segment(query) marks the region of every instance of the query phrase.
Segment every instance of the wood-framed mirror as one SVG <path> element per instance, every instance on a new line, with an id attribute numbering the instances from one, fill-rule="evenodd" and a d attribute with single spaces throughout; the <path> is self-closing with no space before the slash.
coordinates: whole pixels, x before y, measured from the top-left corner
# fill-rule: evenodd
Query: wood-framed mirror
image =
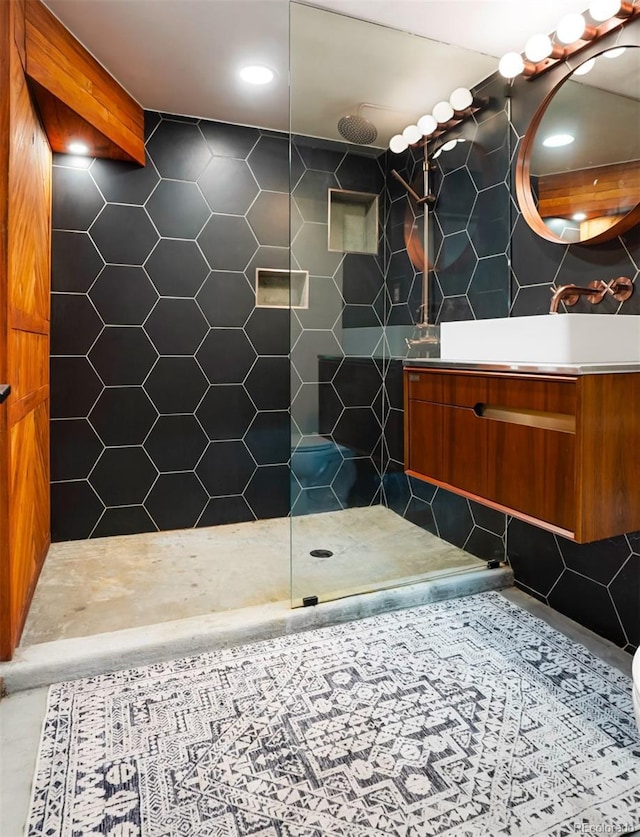
<path id="1" fill-rule="evenodd" d="M 640 46 L 627 46 L 608 49 L 584 62 L 569 73 L 547 96 L 532 119 L 521 146 L 516 167 L 516 192 L 520 208 L 528 224 L 538 235 L 551 242 L 589 244 L 605 242 L 625 232 L 640 222 Z"/>

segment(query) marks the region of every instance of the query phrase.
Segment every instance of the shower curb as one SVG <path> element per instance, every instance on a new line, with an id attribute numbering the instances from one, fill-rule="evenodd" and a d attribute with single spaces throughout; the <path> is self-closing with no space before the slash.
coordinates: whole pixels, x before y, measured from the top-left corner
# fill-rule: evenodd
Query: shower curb
<path id="1" fill-rule="evenodd" d="M 94 635 L 49 642 L 18 649 L 12 662 L 0 663 L 0 676 L 4 681 L 5 692 L 9 694 L 55 683 L 155 663 L 341 623 L 382 613 L 513 586 L 513 574 L 509 566 L 496 569 L 482 569 L 441 577 L 404 586 L 351 596 L 313 606 L 292 609 L 287 601 Z"/>

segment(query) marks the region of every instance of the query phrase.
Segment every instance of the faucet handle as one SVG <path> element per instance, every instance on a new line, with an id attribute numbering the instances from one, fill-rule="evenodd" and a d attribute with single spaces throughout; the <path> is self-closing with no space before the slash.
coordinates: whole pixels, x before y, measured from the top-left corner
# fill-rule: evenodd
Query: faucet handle
<path id="1" fill-rule="evenodd" d="M 603 280 L 591 280 L 587 287 L 594 290 L 587 296 L 587 300 L 592 304 L 597 304 L 601 302 L 609 291 L 610 291 L 609 284 Z"/>
<path id="2" fill-rule="evenodd" d="M 619 277 L 607 283 L 609 292 L 611 293 L 616 301 L 623 302 L 627 300 L 632 295 L 634 288 L 633 281 L 627 277 Z"/>

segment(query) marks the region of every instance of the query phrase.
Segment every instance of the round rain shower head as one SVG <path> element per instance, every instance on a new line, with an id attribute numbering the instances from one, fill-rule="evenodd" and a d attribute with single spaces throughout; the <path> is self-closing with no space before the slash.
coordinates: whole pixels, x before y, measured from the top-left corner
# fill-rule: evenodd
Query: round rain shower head
<path id="1" fill-rule="evenodd" d="M 376 140 L 378 132 L 375 126 L 367 119 L 359 115 L 347 115 L 340 119 L 337 126 L 339 132 L 343 138 L 352 143 L 362 145 L 367 145 L 372 143 Z"/>

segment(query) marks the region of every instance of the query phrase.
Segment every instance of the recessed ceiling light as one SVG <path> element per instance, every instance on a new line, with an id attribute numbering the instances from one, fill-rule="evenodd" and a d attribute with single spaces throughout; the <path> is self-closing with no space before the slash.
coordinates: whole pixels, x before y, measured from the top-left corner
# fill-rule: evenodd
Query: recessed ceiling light
<path id="1" fill-rule="evenodd" d="M 274 71 L 263 65 L 251 65 L 245 67 L 240 70 L 240 76 L 242 80 L 248 83 L 256 85 L 261 85 L 268 84 L 274 77 Z"/>
<path id="2" fill-rule="evenodd" d="M 68 153 L 78 155 L 88 155 L 89 151 L 88 145 L 82 142 L 76 141 L 72 141 L 67 145 L 67 149 Z"/>
<path id="3" fill-rule="evenodd" d="M 583 221 L 587 219 L 586 213 L 582 212 L 576 212 L 572 217 L 573 220 L 578 222 Z"/>
<path id="4" fill-rule="evenodd" d="M 574 140 L 574 136 L 567 134 L 555 134 L 557 135 L 552 135 L 543 140 L 543 146 L 553 148 L 560 147 L 571 144 Z"/>

